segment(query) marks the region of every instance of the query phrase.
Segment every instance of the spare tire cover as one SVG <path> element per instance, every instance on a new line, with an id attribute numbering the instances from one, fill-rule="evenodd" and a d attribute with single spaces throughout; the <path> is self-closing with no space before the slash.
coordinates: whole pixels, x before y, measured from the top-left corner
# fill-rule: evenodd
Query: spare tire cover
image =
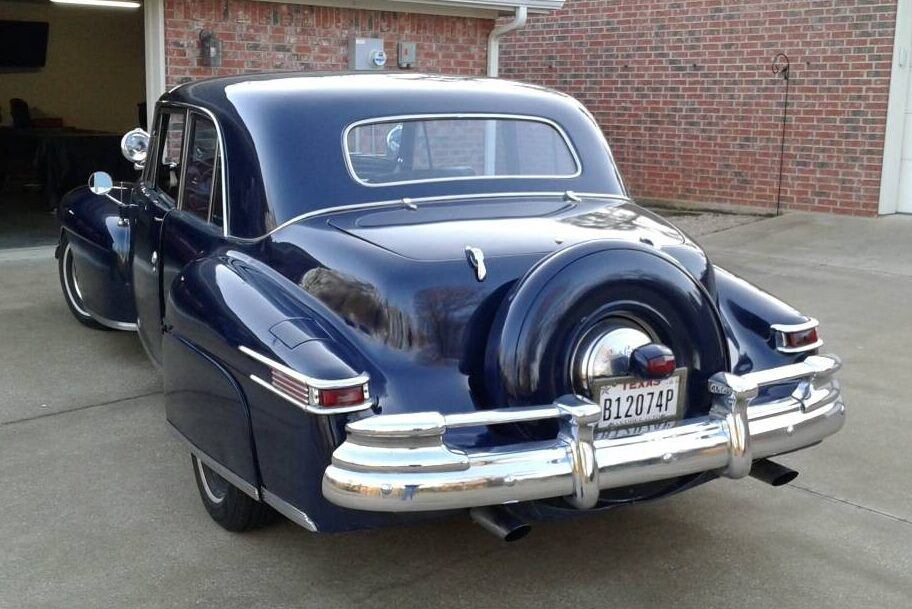
<path id="1" fill-rule="evenodd" d="M 488 404 L 493 407 L 545 404 L 564 394 L 574 393 L 571 372 L 571 361 L 574 349 L 585 332 L 604 319 L 612 316 L 631 317 L 648 326 L 658 341 L 673 349 L 678 365 L 688 368 L 685 418 L 704 415 L 711 405 L 706 383 L 712 374 L 729 368 L 725 339 L 718 312 L 705 288 L 671 257 L 648 245 L 616 240 L 597 240 L 574 245 L 545 257 L 519 280 L 500 306 L 489 336 L 485 358 L 485 391 Z M 556 431 L 556 421 L 516 426 L 525 437 L 540 439 L 553 436 Z"/>

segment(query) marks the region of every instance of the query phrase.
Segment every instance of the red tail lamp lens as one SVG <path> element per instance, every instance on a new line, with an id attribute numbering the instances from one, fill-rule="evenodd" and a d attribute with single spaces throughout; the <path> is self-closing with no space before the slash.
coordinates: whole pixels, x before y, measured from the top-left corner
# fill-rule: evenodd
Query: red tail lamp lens
<path id="1" fill-rule="evenodd" d="M 630 373 L 639 378 L 656 379 L 667 378 L 676 370 L 676 360 L 672 350 L 663 344 L 651 343 L 634 349 L 630 356 Z"/>
<path id="2" fill-rule="evenodd" d="M 365 391 L 363 385 L 352 387 L 328 389 L 320 389 L 317 393 L 317 404 L 324 407 L 342 407 L 360 404 L 366 401 Z"/>
<path id="3" fill-rule="evenodd" d="M 646 369 L 649 378 L 663 378 L 669 376 L 675 371 L 676 365 L 676 361 L 674 355 L 661 355 L 648 360 Z"/>
<path id="4" fill-rule="evenodd" d="M 785 333 L 784 338 L 785 346 L 791 348 L 797 348 L 811 345 L 817 342 L 818 338 L 817 328 L 812 328 L 804 331 Z"/>

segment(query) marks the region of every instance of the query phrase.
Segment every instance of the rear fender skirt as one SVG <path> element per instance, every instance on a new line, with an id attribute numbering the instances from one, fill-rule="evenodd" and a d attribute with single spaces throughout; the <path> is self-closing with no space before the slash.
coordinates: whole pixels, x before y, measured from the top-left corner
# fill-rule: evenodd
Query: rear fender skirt
<path id="1" fill-rule="evenodd" d="M 200 451 L 236 477 L 246 482 L 248 488 L 258 489 L 260 485 L 254 442 L 251 428 L 249 411 L 242 389 L 229 372 L 210 355 L 188 341 L 172 333 L 167 333 L 163 338 L 163 364 L 166 411 L 168 421 L 184 438 Z"/>

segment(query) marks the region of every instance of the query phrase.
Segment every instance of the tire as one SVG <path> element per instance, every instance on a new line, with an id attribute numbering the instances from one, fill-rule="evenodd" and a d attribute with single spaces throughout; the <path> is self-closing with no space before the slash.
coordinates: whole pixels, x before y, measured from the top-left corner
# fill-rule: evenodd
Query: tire
<path id="1" fill-rule="evenodd" d="M 110 329 L 96 321 L 87 310 L 80 292 L 73 262 L 73 255 L 71 247 L 66 236 L 62 234 L 60 242 L 60 255 L 58 261 L 58 271 L 61 287 L 65 301 L 70 311 L 79 323 L 90 328 L 100 330 L 110 330 Z"/>
<path id="2" fill-rule="evenodd" d="M 200 496 L 206 510 L 212 519 L 225 529 L 232 532 L 244 532 L 267 525 L 275 520 L 277 513 L 264 503 L 255 500 L 230 483 L 195 456 L 191 455 L 192 466 Z"/>

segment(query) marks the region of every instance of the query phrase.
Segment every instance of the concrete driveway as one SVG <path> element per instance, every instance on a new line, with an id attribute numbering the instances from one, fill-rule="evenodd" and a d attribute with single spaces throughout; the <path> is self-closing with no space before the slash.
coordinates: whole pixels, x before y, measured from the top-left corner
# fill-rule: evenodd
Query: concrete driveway
<path id="1" fill-rule="evenodd" d="M 159 380 L 133 335 L 84 329 L 70 317 L 59 294 L 54 261 L 48 249 L 0 251 L 0 608 L 192 607 L 562 607 L 910 607 L 912 598 L 912 410 L 904 385 L 912 365 L 912 218 L 896 217 L 874 220 L 801 215 L 759 221 L 702 238 L 715 260 L 821 319 L 826 348 L 843 356 L 846 366 L 841 376 L 850 410 L 848 424 L 840 434 L 817 448 L 781 459 L 803 473 L 793 485 L 775 490 L 753 480 L 718 481 L 670 500 L 566 522 L 539 524 L 523 542 L 507 546 L 462 518 L 414 527 L 336 535 L 313 535 L 286 522 L 251 534 L 233 536 L 212 523 L 199 502 L 187 454 L 166 429 Z"/>

